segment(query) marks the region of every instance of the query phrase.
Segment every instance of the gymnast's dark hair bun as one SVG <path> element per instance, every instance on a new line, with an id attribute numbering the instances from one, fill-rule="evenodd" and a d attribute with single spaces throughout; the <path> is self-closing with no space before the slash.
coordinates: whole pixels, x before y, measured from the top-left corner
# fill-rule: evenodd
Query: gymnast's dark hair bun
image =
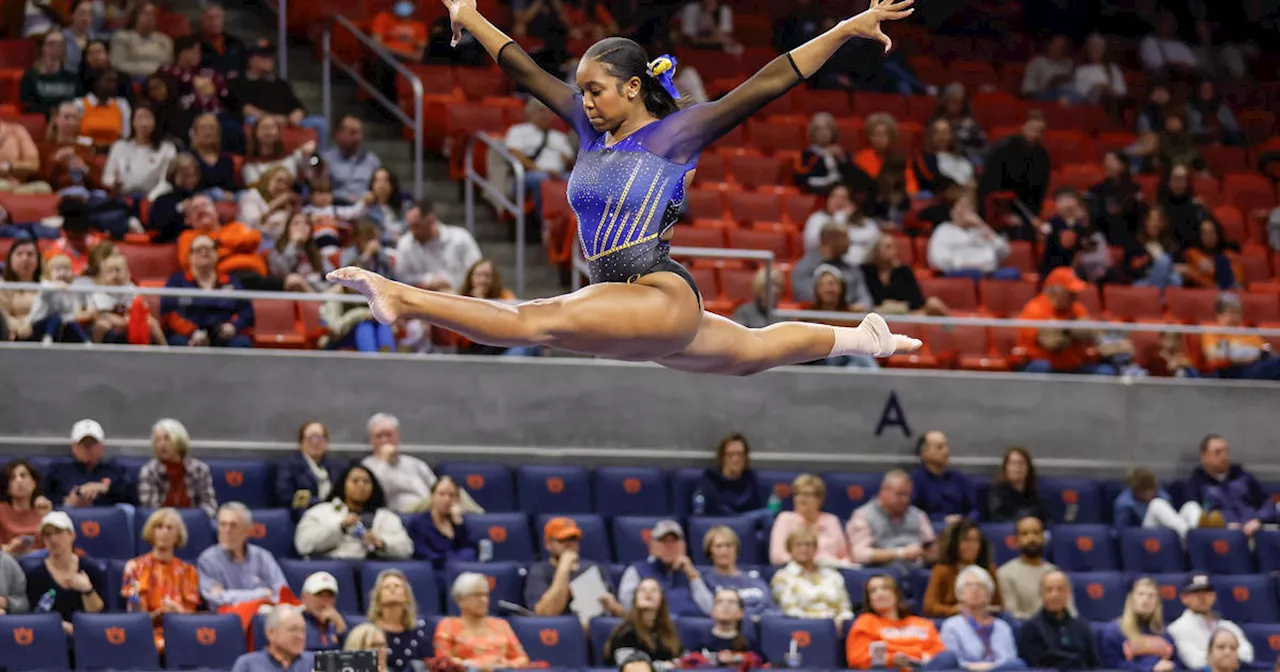
<path id="1" fill-rule="evenodd" d="M 676 99 L 666 90 L 658 79 L 649 72 L 649 58 L 644 48 L 631 39 L 619 37 L 609 37 L 598 42 L 588 49 L 583 58 L 596 60 L 606 65 L 610 75 L 617 78 L 622 82 L 626 82 L 635 77 L 641 81 L 641 95 L 647 110 L 657 118 L 662 118 L 674 113 L 680 109 Z"/>

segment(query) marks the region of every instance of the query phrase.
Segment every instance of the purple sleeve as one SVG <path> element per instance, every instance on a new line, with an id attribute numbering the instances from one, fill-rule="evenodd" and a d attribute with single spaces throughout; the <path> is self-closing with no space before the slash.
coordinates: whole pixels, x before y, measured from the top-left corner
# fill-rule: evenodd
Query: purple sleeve
<path id="1" fill-rule="evenodd" d="M 520 86 L 548 107 L 575 130 L 583 143 L 597 135 L 591 126 L 582 107 L 582 95 L 574 87 L 542 69 L 514 40 L 501 47 L 496 59 L 499 66 Z"/>

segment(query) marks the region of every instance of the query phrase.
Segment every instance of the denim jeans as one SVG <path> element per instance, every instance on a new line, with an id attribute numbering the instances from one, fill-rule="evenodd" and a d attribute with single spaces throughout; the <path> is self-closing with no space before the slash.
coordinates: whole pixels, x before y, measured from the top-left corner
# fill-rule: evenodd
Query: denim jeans
<path id="1" fill-rule="evenodd" d="M 372 320 L 367 320 L 358 324 L 335 345 L 336 348 L 349 348 L 354 347 L 357 351 L 370 353 L 380 351 L 395 351 L 395 340 L 390 326 L 382 324 Z"/>
<path id="2" fill-rule="evenodd" d="M 1117 375 L 1116 369 L 1111 364 L 1086 364 L 1074 371 L 1055 371 L 1048 360 L 1036 359 L 1028 362 L 1023 370 L 1024 372 L 1044 374 L 1053 373 L 1070 373 L 1082 375 L 1098 375 L 1113 376 Z"/>
<path id="3" fill-rule="evenodd" d="M 1180 275 L 1175 268 L 1173 260 L 1169 254 L 1163 254 L 1155 259 L 1147 273 L 1146 277 L 1134 282 L 1134 286 L 1157 287 L 1162 293 L 1166 287 L 1181 287 L 1183 283 Z"/>

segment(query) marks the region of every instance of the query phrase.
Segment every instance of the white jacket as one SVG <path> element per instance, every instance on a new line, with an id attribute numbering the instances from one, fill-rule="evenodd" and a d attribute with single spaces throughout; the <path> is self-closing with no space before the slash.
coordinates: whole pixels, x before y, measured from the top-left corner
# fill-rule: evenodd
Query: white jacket
<path id="1" fill-rule="evenodd" d="M 1168 633 L 1173 640 L 1182 663 L 1188 670 L 1201 670 L 1206 666 L 1209 639 L 1214 629 L 1223 629 L 1232 632 L 1239 642 L 1238 657 L 1242 665 L 1248 665 L 1254 661 L 1254 650 L 1249 640 L 1238 626 L 1232 622 L 1224 619 L 1214 622 L 1212 626 L 1205 617 L 1194 613 L 1186 609 L 1182 614 L 1168 626 Z"/>
<path id="2" fill-rule="evenodd" d="M 987 273 L 994 271 L 1009 253 L 1009 243 L 997 234 L 988 236 L 989 229 L 981 226 L 962 228 L 948 221 L 937 226 L 930 237 L 927 254 L 929 266 L 939 271 L 945 272 L 974 269 Z"/>
<path id="3" fill-rule="evenodd" d="M 314 555 L 332 559 L 364 559 L 370 555 L 382 558 L 405 559 L 413 554 L 413 544 L 397 514 L 388 508 L 376 510 L 371 531 L 384 541 L 384 547 L 370 554 L 362 541 L 343 529 L 342 522 L 349 511 L 345 504 L 337 499 L 312 506 L 304 514 L 295 531 L 295 546 L 301 556 Z"/>

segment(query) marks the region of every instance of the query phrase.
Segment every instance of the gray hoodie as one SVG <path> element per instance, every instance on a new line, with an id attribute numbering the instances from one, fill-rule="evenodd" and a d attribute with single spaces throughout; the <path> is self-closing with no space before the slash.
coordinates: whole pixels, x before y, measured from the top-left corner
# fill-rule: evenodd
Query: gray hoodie
<path id="1" fill-rule="evenodd" d="M 29 611 L 30 607 L 26 593 L 26 578 L 18 562 L 6 552 L 0 550 L 0 597 L 5 598 L 4 612 L 8 614 L 21 614 Z"/>

